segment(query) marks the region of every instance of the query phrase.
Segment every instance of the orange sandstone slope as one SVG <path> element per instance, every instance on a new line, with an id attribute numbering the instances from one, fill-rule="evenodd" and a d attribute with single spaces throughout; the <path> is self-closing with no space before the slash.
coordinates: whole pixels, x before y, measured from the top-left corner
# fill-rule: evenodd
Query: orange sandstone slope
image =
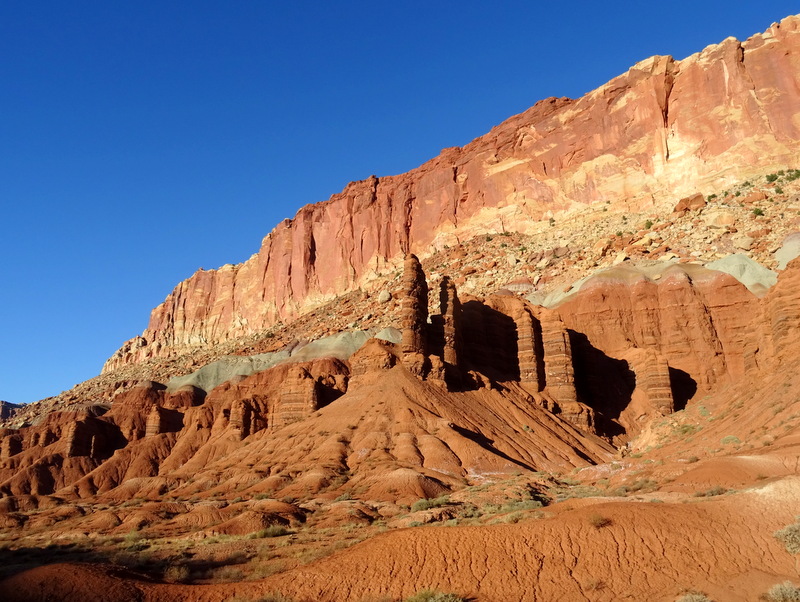
<path id="1" fill-rule="evenodd" d="M 616 449 L 652 432 L 652 424 L 684 409 L 690 398 L 750 387 L 782 377 L 781 387 L 794 389 L 783 368 L 795 365 L 800 259 L 790 263 L 770 292 L 760 300 L 732 276 L 695 265 L 662 263 L 655 273 L 616 267 L 586 281 L 578 292 L 553 310 L 537 306 L 511 294 L 459 299 L 452 283 L 445 277 L 439 285 L 440 313 L 428 316 L 428 286 L 417 258 L 407 258 L 403 285 L 401 342 L 371 339 L 346 360 L 327 358 L 280 364 L 247 377 L 232 377 L 207 391 L 196 387 L 145 383 L 117 395 L 110 409 L 93 404 L 80 411 L 53 413 L 31 427 L 0 431 L 0 488 L 13 512 L 16 497 L 56 495 L 63 499 L 185 498 L 201 493 L 333 498 L 354 490 L 362 500 L 406 503 L 498 475 L 527 470 L 556 471 L 610 461 Z"/>
<path id="2" fill-rule="evenodd" d="M 107 371 L 148 358 L 167 357 L 255 333 L 359 287 L 397 267 L 405 253 L 414 252 L 421 256 L 479 233 L 504 231 L 508 228 L 534 233 L 551 216 L 600 202 L 635 208 L 674 200 L 698 191 L 714 192 L 756 172 L 792 164 L 800 150 L 800 17 L 792 16 L 741 43 L 731 37 L 681 61 L 659 56 L 644 60 L 605 85 L 577 100 L 551 98 L 540 102 L 462 148 L 451 148 L 409 173 L 354 182 L 325 202 L 303 207 L 293 220 L 285 220 L 264 238 L 260 251 L 244 263 L 200 272 L 180 284 L 152 313 L 146 332 L 127 342 L 106 364 Z"/>
<path id="3" fill-rule="evenodd" d="M 457 593 L 477 602 L 542 601 L 564 600 L 610 602 L 625 600 L 673 602 L 688 590 L 707 592 L 713 601 L 751 602 L 771 586 L 794 574 L 794 561 L 770 533 L 792 520 L 792 511 L 800 501 L 800 482 L 795 478 L 716 500 L 653 504 L 602 500 L 588 507 L 566 508 L 544 520 L 486 527 L 427 527 L 388 532 L 315 563 L 255 582 L 197 586 L 156 583 L 107 567 L 87 565 L 50 565 L 27 571 L 0 582 L 0 594 L 15 602 L 110 600 L 183 601 L 221 602 L 235 599 L 258 600 L 279 592 L 298 602 L 325 602 L 377 600 L 399 600 L 428 587 Z M 594 516 L 602 516 L 606 523 L 597 528 Z"/>

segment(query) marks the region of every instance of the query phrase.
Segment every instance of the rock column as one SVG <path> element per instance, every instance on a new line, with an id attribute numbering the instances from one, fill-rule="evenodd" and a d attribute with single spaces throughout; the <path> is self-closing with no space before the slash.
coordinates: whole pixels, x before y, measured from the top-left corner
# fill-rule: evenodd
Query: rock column
<path id="1" fill-rule="evenodd" d="M 660 414 L 665 415 L 671 414 L 675 410 L 668 363 L 666 358 L 653 349 L 641 349 L 630 355 L 629 362 L 636 376 L 636 387 L 643 391 L 652 405 Z"/>
<path id="2" fill-rule="evenodd" d="M 81 421 L 77 421 L 72 423 L 66 428 L 65 439 L 68 457 L 89 456 L 92 449 L 92 443 L 91 436 L 87 431 L 85 422 Z"/>
<path id="3" fill-rule="evenodd" d="M 574 381 L 574 371 L 571 348 L 568 332 L 559 318 L 551 313 L 543 313 L 541 322 L 544 356 L 546 386 L 548 391 L 559 404 L 577 403 L 577 396 Z"/>
<path id="4" fill-rule="evenodd" d="M 162 433 L 162 418 L 158 406 L 154 405 L 148 415 L 146 422 L 145 437 L 153 436 Z"/>
<path id="5" fill-rule="evenodd" d="M 444 277 L 440 285 L 440 310 L 442 318 L 443 336 L 443 351 L 442 358 L 448 371 L 451 371 L 458 366 L 460 350 L 460 335 L 459 326 L 461 309 L 455 285 L 449 277 Z"/>
<path id="6" fill-rule="evenodd" d="M 2 438 L 2 443 L 0 443 L 0 460 L 4 460 L 21 452 L 23 448 L 21 437 L 18 435 L 8 435 Z"/>
<path id="7" fill-rule="evenodd" d="M 239 439 L 243 439 L 251 434 L 251 409 L 242 399 L 236 399 L 232 404 L 230 412 L 230 425 L 238 435 Z"/>
<path id="8" fill-rule="evenodd" d="M 530 385 L 530 389 L 535 392 L 540 391 L 544 386 L 544 356 L 543 358 L 541 327 L 538 320 L 531 315 L 527 309 L 523 308 L 514 317 L 518 335 L 518 357 L 520 376 L 520 381 L 525 384 Z"/>
<path id="9" fill-rule="evenodd" d="M 309 373 L 303 367 L 293 367 L 286 376 L 276 406 L 276 417 L 279 425 L 286 425 L 306 418 L 319 408 L 319 396 L 317 383 Z M 233 411 L 231 417 L 233 420 Z"/>
<path id="10" fill-rule="evenodd" d="M 415 255 L 411 254 L 406 257 L 402 284 L 403 292 L 401 309 L 402 331 L 401 349 L 403 356 L 403 363 L 413 372 L 422 376 L 427 350 L 428 288 L 425 275 L 420 262 Z"/>

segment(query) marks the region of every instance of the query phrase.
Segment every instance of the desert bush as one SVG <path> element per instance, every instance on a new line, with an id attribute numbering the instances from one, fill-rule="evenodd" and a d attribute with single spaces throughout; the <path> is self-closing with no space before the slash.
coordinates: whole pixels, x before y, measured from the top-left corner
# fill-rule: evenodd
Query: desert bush
<path id="1" fill-rule="evenodd" d="M 189 568 L 185 565 L 170 565 L 164 572 L 164 579 L 171 582 L 184 582 L 189 578 L 190 572 Z"/>
<path id="2" fill-rule="evenodd" d="M 591 525 L 597 529 L 609 526 L 613 523 L 612 519 L 598 514 L 593 514 L 589 516 L 588 520 Z"/>
<path id="3" fill-rule="evenodd" d="M 764 213 L 763 209 L 757 207 L 752 210 L 752 215 L 755 216 L 762 216 L 765 214 Z"/>
<path id="4" fill-rule="evenodd" d="M 466 599 L 452 593 L 448 593 L 438 592 L 434 590 L 427 589 L 419 592 L 410 597 L 405 599 L 404 602 L 466 602 Z"/>
<path id="5" fill-rule="evenodd" d="M 215 580 L 226 582 L 238 582 L 243 580 L 244 574 L 240 568 L 233 566 L 224 566 L 214 571 L 213 576 Z"/>
<path id="6" fill-rule="evenodd" d="M 710 598 L 702 592 L 690 591 L 685 593 L 675 600 L 677 602 L 712 602 L 711 598 Z"/>
<path id="7" fill-rule="evenodd" d="M 249 538 L 254 539 L 277 537 L 287 535 L 291 533 L 291 531 L 282 525 L 270 525 L 270 526 L 250 534 Z"/>
<path id="8" fill-rule="evenodd" d="M 777 531 L 772 535 L 782 542 L 789 553 L 793 555 L 800 554 L 800 516 L 795 519 L 798 521 Z"/>
<path id="9" fill-rule="evenodd" d="M 770 602 L 800 602 L 800 588 L 796 586 L 790 581 L 786 581 L 775 585 L 769 589 L 766 595 L 766 599 Z"/>
<path id="10" fill-rule="evenodd" d="M 500 508 L 500 512 L 506 513 L 511 512 L 515 512 L 527 510 L 534 510 L 543 507 L 542 501 L 536 500 L 520 500 L 518 501 L 512 501 L 502 505 Z"/>
<path id="11" fill-rule="evenodd" d="M 658 487 L 658 482 L 655 480 L 647 478 L 638 479 L 633 483 L 629 485 L 628 490 L 631 492 L 635 492 L 645 490 L 650 490 L 654 489 Z"/>
<path id="12" fill-rule="evenodd" d="M 725 488 L 720 486 L 715 486 L 705 491 L 699 491 L 693 494 L 695 498 L 696 497 L 712 497 L 721 495 L 729 491 Z"/>
<path id="13" fill-rule="evenodd" d="M 443 506 L 449 503 L 449 496 L 445 495 L 437 498 L 429 499 L 421 499 L 411 505 L 411 511 L 415 512 Z"/>

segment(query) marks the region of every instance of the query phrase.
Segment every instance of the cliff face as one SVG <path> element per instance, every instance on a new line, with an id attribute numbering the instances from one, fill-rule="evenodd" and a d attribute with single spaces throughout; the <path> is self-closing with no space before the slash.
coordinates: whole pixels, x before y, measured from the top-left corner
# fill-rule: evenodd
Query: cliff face
<path id="1" fill-rule="evenodd" d="M 197 273 L 181 284 L 152 312 L 149 325 L 143 335 L 128 341 L 106 364 L 105 371 L 153 357 L 165 357 L 254 333 L 297 315 L 400 265 L 405 253 L 425 255 L 432 245 L 452 244 L 481 232 L 505 230 L 532 231 L 553 213 L 600 202 L 636 207 L 677 199 L 712 185 L 725 185 L 758 169 L 780 168 L 795 161 L 800 151 L 800 17 L 794 16 L 743 43 L 731 38 L 678 62 L 669 57 L 652 57 L 578 100 L 552 98 L 540 102 L 462 148 L 445 149 L 441 155 L 408 173 L 352 183 L 327 201 L 302 208 L 293 220 L 282 221 L 263 241 L 261 249 L 245 263 Z"/>

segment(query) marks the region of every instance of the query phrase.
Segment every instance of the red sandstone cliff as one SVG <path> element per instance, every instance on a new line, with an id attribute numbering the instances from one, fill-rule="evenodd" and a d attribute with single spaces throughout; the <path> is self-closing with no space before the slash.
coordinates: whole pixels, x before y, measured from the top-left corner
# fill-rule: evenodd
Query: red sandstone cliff
<path id="1" fill-rule="evenodd" d="M 555 212 L 597 202 L 626 203 L 635 206 L 674 199 L 748 175 L 749 170 L 783 166 L 796 160 L 800 145 L 800 17 L 793 16 L 742 43 L 731 38 L 678 62 L 669 57 L 654 57 L 638 63 L 627 72 L 578 100 L 551 98 L 512 118 L 462 148 L 445 149 L 440 156 L 405 174 L 356 182 L 324 202 L 302 208 L 293 220 L 283 221 L 264 239 L 260 251 L 241 265 L 200 272 L 183 282 L 152 313 L 144 335 L 127 342 L 106 364 L 104 371 L 151 357 L 163 357 L 257 332 L 365 283 L 376 275 L 398 266 L 407 251 L 424 255 L 431 245 L 449 244 L 477 233 L 502 229 L 529 230 Z"/>

